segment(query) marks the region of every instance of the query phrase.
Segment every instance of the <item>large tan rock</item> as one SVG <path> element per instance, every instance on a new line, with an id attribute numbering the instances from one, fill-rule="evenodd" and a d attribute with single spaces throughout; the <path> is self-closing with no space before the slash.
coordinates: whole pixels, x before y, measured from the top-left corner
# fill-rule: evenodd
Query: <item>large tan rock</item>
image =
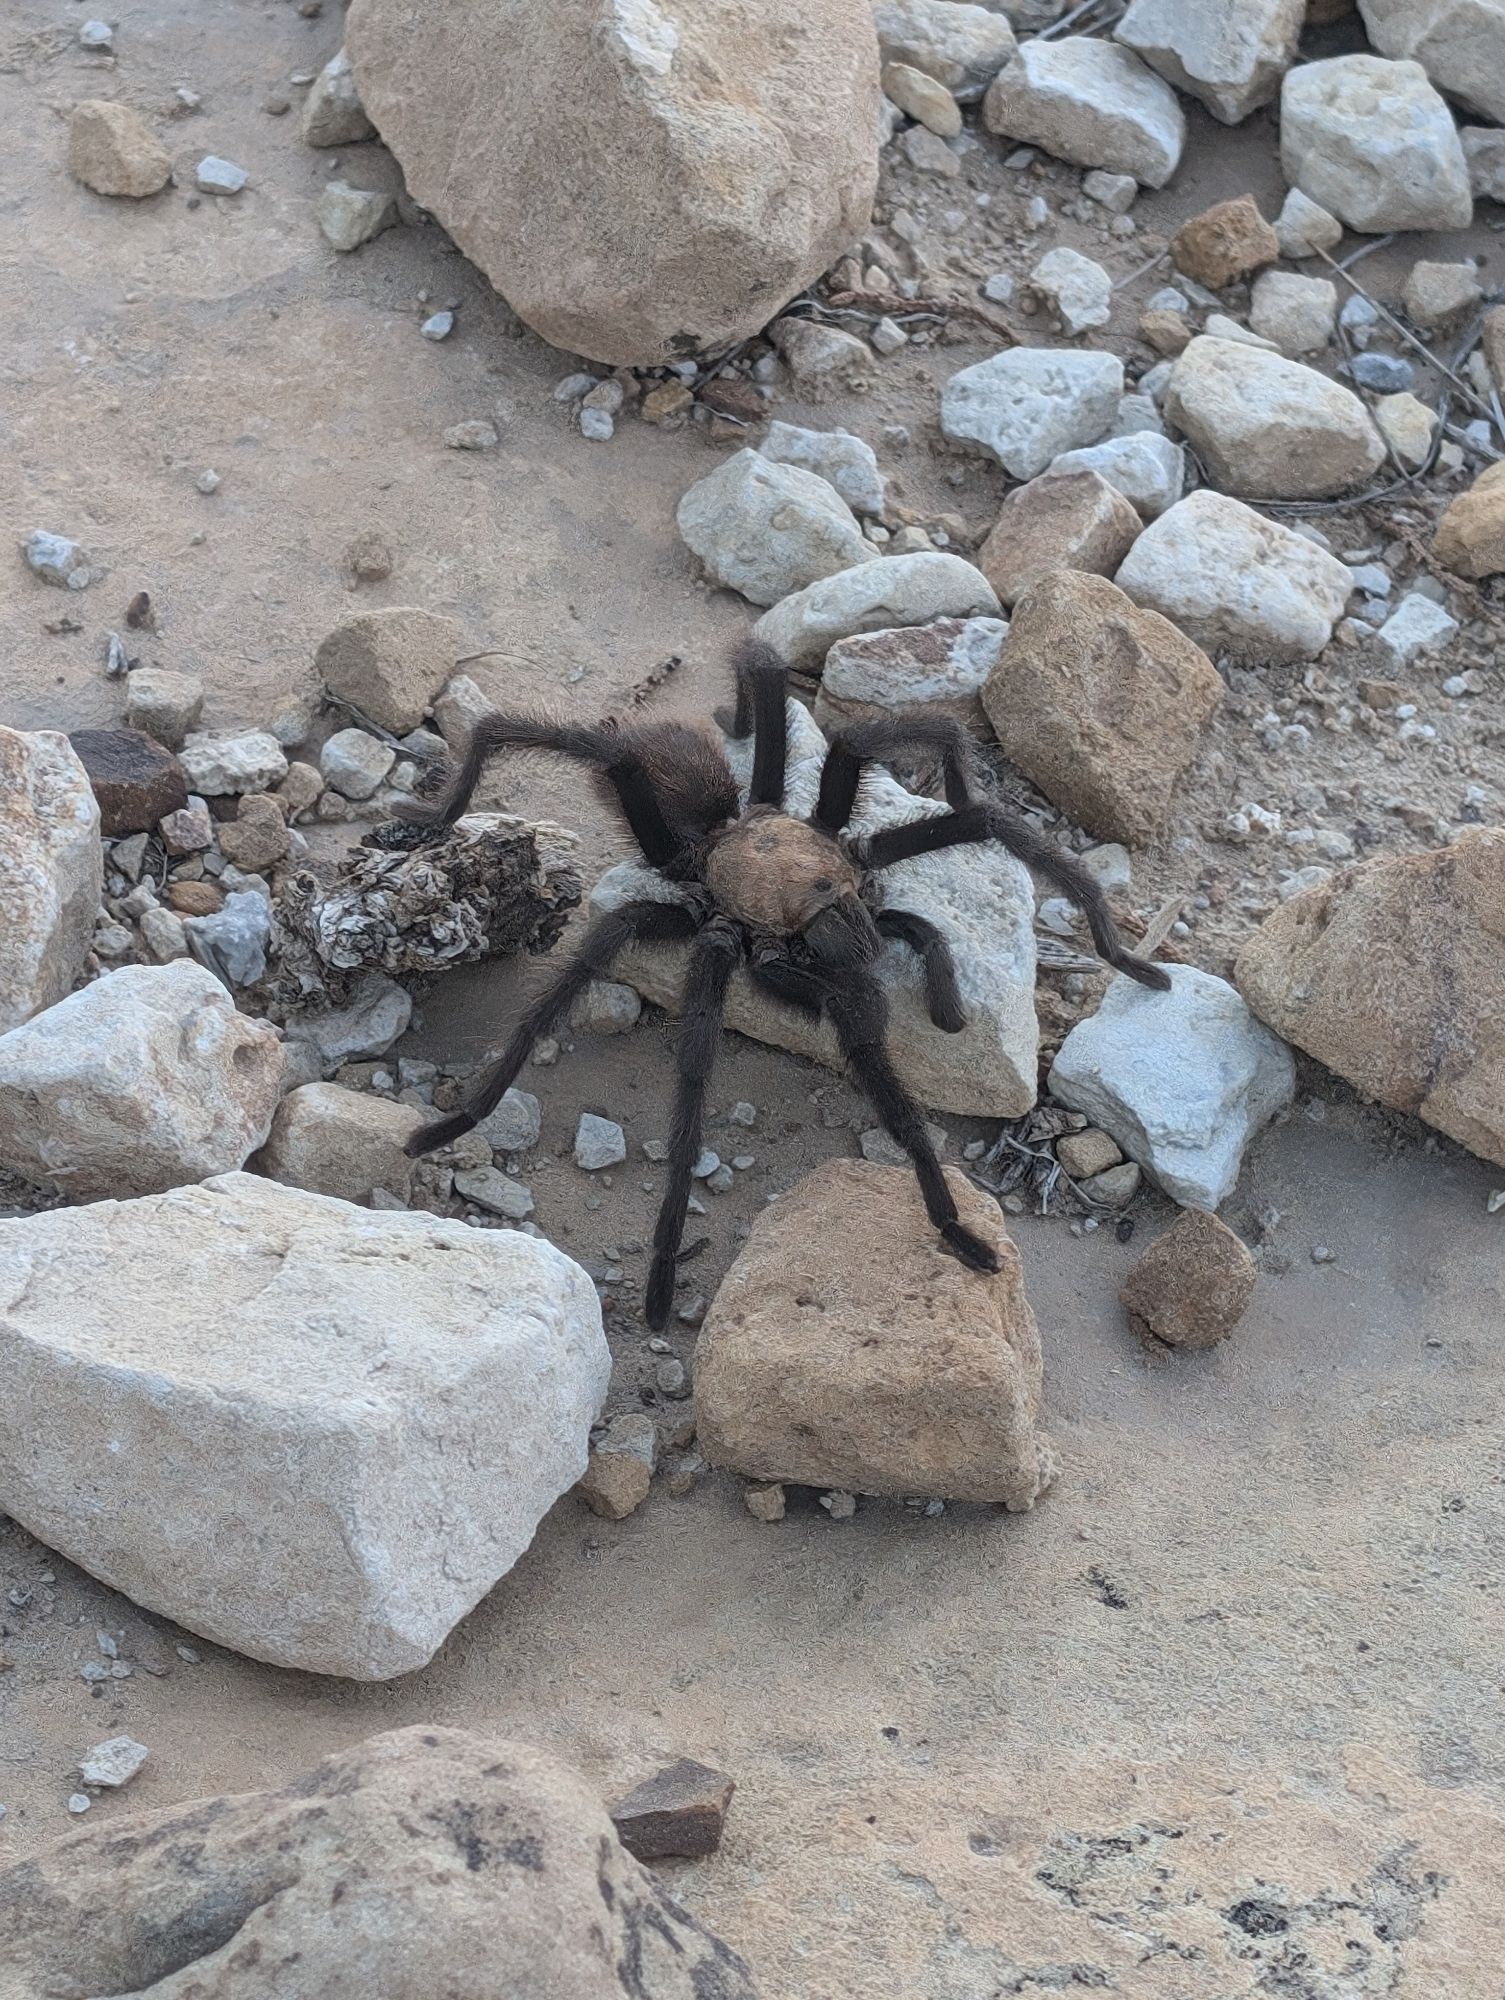
<path id="1" fill-rule="evenodd" d="M 1412 59 L 1423 67 L 1433 84 L 1469 109 L 1498 122 L 1505 122 L 1505 0 L 1359 0 L 1359 8 L 1370 42 L 1384 57 Z"/>
<path id="2" fill-rule="evenodd" d="M 518 1232 L 478 1230 L 422 1212 L 373 1212 L 243 1173 L 131 1202 L 106 1201 L 0 1223 L 0 1509 L 106 1584 L 214 1641 L 275 1664 L 360 1679 L 383 1679 L 418 1668 L 527 1547 L 543 1514 L 580 1476 L 610 1369 L 595 1290 L 584 1272 L 551 1245 Z"/>
<path id="3" fill-rule="evenodd" d="M 100 813 L 86 769 L 64 735 L 56 732 L 25 733 L 0 726 L 0 967 L 0 1036 L 67 995 L 89 951 L 103 885 Z"/>
<path id="4" fill-rule="evenodd" d="M 409 191 L 438 218 L 526 322 L 556 346 L 616 365 L 658 365 L 756 333 L 838 257 L 867 225 L 876 181 L 880 66 L 870 0 L 708 0 L 672 10 L 647 0 L 492 0 L 484 7 L 415 8 L 405 0 L 355 0 L 345 41 L 364 108 L 403 167 Z"/>
<path id="5" fill-rule="evenodd" d="M 0 1993 L 4 2000 L 36 2000 L 41 1994 L 129 1994 L 171 2000 L 505 2000 L 715 2000 L 757 2000 L 746 1965 L 683 1910 L 620 1843 L 599 1796 L 575 1771 L 528 1744 L 439 1727 L 415 1727 L 378 1735 L 333 1754 L 280 1788 L 173 1805 L 75 1833 L 0 1875 Z"/>
<path id="6" fill-rule="evenodd" d="M 280 1183 L 358 1203 L 365 1202 L 377 1187 L 405 1198 L 410 1186 L 413 1162 L 404 1152 L 404 1145 L 424 1119 L 414 1107 L 328 1082 L 311 1082 L 289 1092 L 278 1106 L 266 1144 L 252 1163 L 254 1170 Z"/>
<path id="7" fill-rule="evenodd" d="M 997 521 L 978 554 L 978 564 L 1006 608 L 1015 604 L 1038 579 L 1053 571 L 1070 570 L 1112 577 L 1136 540 L 1142 525 L 1135 507 L 1096 470 L 1049 472 L 1012 491 L 1005 500 Z"/>
<path id="8" fill-rule="evenodd" d="M 218 978 L 187 959 L 160 966 L 130 965 L 108 974 L 0 1038 L 0 1163 L 38 1182 L 50 1183 L 80 1202 L 153 1192 L 237 1169 L 266 1138 L 280 1095 L 286 1056 L 273 1025 L 240 1013 Z"/>
<path id="9" fill-rule="evenodd" d="M 1428 853 L 1374 860 L 1295 897 L 1276 910 L 1247 942 L 1236 961 L 1235 981 L 1251 1007 L 1279 1033 L 1379 1102 L 1420 1117 L 1486 1159 L 1505 1166 L 1505 827 L 1471 830 L 1449 846 Z"/>
<path id="10" fill-rule="evenodd" d="M 706 1316 L 696 1354 L 697 1442 L 709 1461 L 752 1477 L 873 1494 L 945 1497 L 1027 1509 L 1051 1479 L 1052 1453 L 1036 1430 L 1041 1384 L 1040 1336 L 998 1205 L 953 1168 L 945 1171 L 964 1223 L 996 1248 L 1002 1267 L 994 1276 L 971 1271 L 946 1252 L 928 1221 L 911 1171 L 859 1161 L 828 1161 L 762 1213 Z"/>
<path id="11" fill-rule="evenodd" d="M 330 693 L 352 704 L 363 715 L 393 734 L 404 735 L 422 724 L 428 707 L 454 673 L 457 660 L 468 650 L 464 628 L 457 620 L 416 607 L 401 606 L 370 611 L 348 618 L 325 637 L 316 652 L 315 666 Z"/>
<path id="12" fill-rule="evenodd" d="M 1468 490 L 1451 501 L 1438 526 L 1433 550 L 1439 560 L 1465 577 L 1478 579 L 1505 572 L 1505 461 L 1487 466 Z"/>
<path id="13" fill-rule="evenodd" d="M 170 156 L 140 114 L 128 105 L 90 98 L 75 105 L 70 119 L 68 160 L 70 171 L 84 184 L 102 195 L 141 199 L 159 192 L 171 178 Z"/>
<path id="14" fill-rule="evenodd" d="M 1384 443 L 1360 398 L 1314 368 L 1242 342 L 1204 337 L 1195 338 L 1174 364 L 1166 397 L 1166 413 L 1199 453 L 1214 483 L 1225 492 L 1256 499 L 1335 497 L 1361 484 L 1385 461 Z"/>
<path id="15" fill-rule="evenodd" d="M 984 705 L 1006 756 L 1068 816 L 1101 839 L 1144 845 L 1164 830 L 1175 786 L 1191 762 L 1222 693 L 1222 682 L 1206 654 L 1157 611 L 1140 607 L 1110 580 L 1059 569 L 1036 582 L 1017 605 L 1007 643 L 983 693 Z"/>

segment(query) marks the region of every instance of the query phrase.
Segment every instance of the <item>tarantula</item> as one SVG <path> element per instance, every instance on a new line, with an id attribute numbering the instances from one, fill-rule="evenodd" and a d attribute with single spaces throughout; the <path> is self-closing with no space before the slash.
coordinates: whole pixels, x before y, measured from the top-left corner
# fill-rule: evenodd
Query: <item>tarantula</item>
<path id="1" fill-rule="evenodd" d="M 691 946 L 676 1051 L 678 1073 L 666 1193 L 658 1216 L 646 1302 L 647 1323 L 661 1329 L 671 1308 L 680 1242 L 728 983 L 740 965 L 765 992 L 811 1016 L 828 1018 L 851 1072 L 914 1167 L 928 1216 L 949 1248 L 973 1269 L 996 1270 L 996 1253 L 962 1224 L 917 1104 L 898 1077 L 884 1043 L 888 1002 L 872 966 L 886 939 L 897 939 L 919 957 L 930 1020 L 947 1033 L 965 1026 L 954 962 L 943 933 L 920 913 L 883 906 L 875 878 L 896 861 L 959 844 L 997 840 L 1081 906 L 1101 957 L 1148 987 L 1168 987 L 1165 970 L 1126 951 L 1096 884 L 1083 869 L 1020 819 L 972 795 L 968 739 L 956 721 L 905 716 L 839 726 L 830 738 L 814 813 L 805 821 L 783 811 L 787 746 L 786 668 L 772 649 L 747 641 L 735 656 L 736 700 L 732 737 L 754 736 L 753 771 L 746 807 L 722 748 L 706 727 L 676 722 L 578 725 L 496 713 L 478 720 L 457 770 L 440 798 L 407 806 L 404 817 L 438 831 L 463 814 L 487 760 L 503 748 L 556 751 L 592 767 L 607 801 L 619 809 L 648 864 L 687 895 L 684 901 L 635 900 L 592 921 L 578 952 L 532 1002 L 464 1110 L 420 1128 L 407 1145 L 415 1157 L 445 1146 L 489 1114 L 515 1079 L 535 1042 L 591 980 L 606 976 L 617 953 L 629 943 L 682 942 Z M 916 754 L 939 759 L 948 812 L 857 837 L 848 828 L 864 766 Z"/>

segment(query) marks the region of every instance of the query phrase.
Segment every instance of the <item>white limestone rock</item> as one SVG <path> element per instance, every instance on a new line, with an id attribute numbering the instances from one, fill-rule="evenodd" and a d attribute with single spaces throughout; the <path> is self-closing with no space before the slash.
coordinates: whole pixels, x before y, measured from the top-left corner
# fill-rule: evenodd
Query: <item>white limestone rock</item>
<path id="1" fill-rule="evenodd" d="M 882 61 L 904 63 L 943 83 L 960 103 L 971 103 L 981 97 L 994 77 L 1015 52 L 1016 44 L 1010 22 L 997 11 L 961 0 L 874 0 L 873 11 Z"/>
<path id="2" fill-rule="evenodd" d="M 881 519 L 886 503 L 885 483 L 872 447 L 852 433 L 841 429 L 821 432 L 774 419 L 757 449 L 765 459 L 800 468 L 828 482 L 856 514 Z"/>
<path id="3" fill-rule="evenodd" d="M 773 461 L 746 447 L 687 489 L 678 505 L 676 519 L 680 535 L 714 581 L 765 607 L 816 581 L 856 565 L 878 560 L 878 551 L 865 538 L 849 506 L 827 480 L 797 466 Z"/>
<path id="4" fill-rule="evenodd" d="M 1360 398 L 1317 370 L 1246 344 L 1203 337 L 1194 339 L 1174 364 L 1166 404 L 1167 414 L 1199 454 L 1212 480 L 1223 490 L 1254 498 L 1302 499 L 1332 497 L 1360 487 L 1384 461 L 1384 443 Z"/>
<path id="5" fill-rule="evenodd" d="M 1274 269 L 1261 272 L 1251 289 L 1250 326 L 1289 358 L 1322 351 L 1331 343 L 1335 334 L 1338 303 L 1336 286 L 1327 280 Z"/>
<path id="6" fill-rule="evenodd" d="M 1463 127 L 1460 135 L 1475 197 L 1505 204 L 1505 130 L 1482 127 Z"/>
<path id="7" fill-rule="evenodd" d="M 1231 984 L 1193 967 L 1173 966 L 1170 992 L 1152 992 L 1121 975 L 1110 982 L 1098 1011 L 1069 1032 L 1050 1071 L 1051 1095 L 1111 1134 L 1121 1148 L 1183 1206 L 1215 1211 L 1235 1189 L 1245 1148 L 1256 1133 L 1294 1098 L 1295 1066 L 1289 1047 L 1258 1021 Z"/>
<path id="8" fill-rule="evenodd" d="M 1007 619 L 979 617 L 965 619 L 945 618 L 926 625 L 858 634 L 837 642 L 827 654 L 813 711 L 816 724 L 824 730 L 843 720 L 878 718 L 911 711 L 953 716 L 980 736 L 991 734 L 981 704 L 981 693 L 1002 651 L 1009 629 Z"/>
<path id="9" fill-rule="evenodd" d="M 288 760 L 275 736 L 262 729 L 239 732 L 204 732 L 189 734 L 178 753 L 190 793 L 201 797 L 226 796 L 273 789 L 287 776 Z"/>
<path id="10" fill-rule="evenodd" d="M 610 1366 L 595 1289 L 584 1272 L 550 1244 L 518 1233 L 477 1230 L 418 1211 L 378 1213 L 239 1173 L 196 1187 L 0 1222 L 0 1506 L 43 1542 L 139 1604 L 217 1643 L 280 1666 L 371 1681 L 421 1668 L 455 1625 L 520 1557 L 547 1508 L 585 1471 L 589 1428 L 605 1394 Z"/>
<path id="11" fill-rule="evenodd" d="M 1359 8 L 1370 42 L 1385 57 L 1410 59 L 1421 65 L 1434 85 L 1472 112 L 1505 124 L 1505 0 L 1359 0 Z"/>
<path id="12" fill-rule="evenodd" d="M 997 1118 L 1022 1115 L 1035 1102 L 1038 1034 L 1033 998 L 1035 976 L 1034 891 L 1027 870 L 1001 847 L 971 846 L 918 857 L 883 871 L 884 903 L 922 912 L 940 927 L 954 953 L 967 1024 L 959 1034 L 945 1034 L 928 1021 L 920 969 L 912 953 L 894 943 L 887 944 L 876 968 L 892 1008 L 888 1040 L 896 1065 L 923 1105 L 930 1109 Z M 734 1030 L 841 1070 L 843 1061 L 830 1030 L 762 995 L 740 970 L 729 988 L 726 1022 Z M 651 1002 L 677 1011 L 684 978 L 686 947 L 634 947 L 622 955 L 617 968 Z M 945 811 L 941 803 L 910 794 L 884 771 L 873 771 L 864 783 L 851 826 L 860 833 Z M 826 743 L 805 710 L 791 701 L 787 808 L 798 813 L 813 809 Z M 679 893 L 660 876 L 626 862 L 603 874 L 592 895 L 592 909 L 607 910 L 640 896 L 673 901 Z M 751 746 L 729 742 L 727 752 L 743 784 L 751 774 Z"/>
<path id="13" fill-rule="evenodd" d="M 1282 169 L 1287 180 L 1353 230 L 1374 235 L 1403 230 L 1448 230 L 1466 227 L 1472 219 L 1472 197 L 1467 162 L 1450 113 L 1419 64 L 1357 53 L 1308 64 L 1289 71 L 1282 89 L 1280 128 Z"/>
<path id="14" fill-rule="evenodd" d="M 1149 187 L 1163 187 L 1178 167 L 1186 135 L 1185 118 L 1174 90 L 1125 47 L 1089 36 L 1027 40 L 990 86 L 982 109 L 987 130 L 1086 168 L 1099 168 L 1130 175 Z"/>
<path id="15" fill-rule="evenodd" d="M 1282 78 L 1293 62 L 1306 11 L 1305 0 L 1133 0 L 1113 34 L 1178 89 L 1202 102 L 1223 124 L 1236 125 L 1277 95 Z"/>
<path id="16" fill-rule="evenodd" d="M 1396 668 L 1409 667 L 1422 657 L 1445 650 L 1459 630 L 1459 622 L 1441 605 L 1419 592 L 1411 592 L 1404 597 L 1379 629 L 1374 643 L 1390 665 Z"/>
<path id="17" fill-rule="evenodd" d="M 781 601 L 755 623 L 753 637 L 773 647 L 792 666 L 816 670 L 837 639 L 903 625 L 925 625 L 940 617 L 998 616 L 999 598 L 980 570 L 962 558 L 941 551 L 924 551 L 860 565 L 819 581 Z"/>
<path id="18" fill-rule="evenodd" d="M 1101 438 L 1115 418 L 1124 389 L 1123 366 L 1117 356 L 1104 352 L 1014 347 L 960 371 L 948 380 L 942 395 L 941 429 L 954 441 L 980 444 L 994 455 L 1016 480 L 1029 480 L 1042 473 L 1057 455 Z"/>
<path id="19" fill-rule="evenodd" d="M 62 732 L 27 733 L 0 726 L 0 1036 L 67 995 L 89 952 L 104 882 L 99 808 L 83 764 Z"/>
<path id="20" fill-rule="evenodd" d="M 1064 245 L 1051 250 L 1037 262 L 1030 274 L 1030 284 L 1060 319 L 1066 335 L 1075 336 L 1107 323 L 1110 317 L 1112 282 L 1107 270 L 1093 260 Z"/>
<path id="21" fill-rule="evenodd" d="M 1224 654 L 1256 665 L 1314 659 L 1328 643 L 1352 590 L 1349 570 L 1330 553 L 1236 500 L 1203 488 L 1186 497 L 1142 532 L 1117 573 L 1116 584 L 1137 602 L 1161 612 L 1213 657 Z"/>
<path id="22" fill-rule="evenodd" d="M 1093 471 L 1129 500 L 1144 521 L 1156 519 L 1182 498 L 1186 476 L 1184 447 L 1159 432 L 1141 431 L 1109 438 L 1102 442 L 1058 455 L 1049 466 L 1050 474 Z"/>
<path id="23" fill-rule="evenodd" d="M 200 965 L 182 959 L 163 966 L 130 965 L 110 973 L 0 1038 L 0 1163 L 32 1180 L 55 1186 L 76 1201 L 152 1193 L 238 1168 L 266 1138 L 280 1095 L 285 1061 L 280 1039 L 272 1025 L 238 1013 L 220 982 Z"/>
<path id="24" fill-rule="evenodd" d="M 1292 187 L 1288 191 L 1274 225 L 1282 257 L 1295 261 L 1308 259 L 1319 251 L 1332 252 L 1342 240 L 1344 226 L 1324 208 L 1312 200 L 1297 187 Z"/>

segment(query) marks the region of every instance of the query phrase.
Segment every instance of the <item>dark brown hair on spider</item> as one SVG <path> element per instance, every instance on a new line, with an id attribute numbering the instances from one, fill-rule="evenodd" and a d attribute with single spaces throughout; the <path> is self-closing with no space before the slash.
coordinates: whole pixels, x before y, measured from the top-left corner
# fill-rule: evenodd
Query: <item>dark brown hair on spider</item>
<path id="1" fill-rule="evenodd" d="M 646 1303 L 648 1325 L 661 1329 L 672 1306 L 678 1252 L 729 980 L 741 965 L 768 994 L 811 1016 L 828 1018 L 853 1076 L 913 1163 L 928 1215 L 950 1249 L 974 1269 L 996 1270 L 994 1250 L 962 1225 L 918 1106 L 892 1065 L 885 1043 L 888 1001 L 872 965 L 887 939 L 900 941 L 920 959 L 931 1021 L 954 1033 L 965 1024 L 952 954 L 942 932 L 921 913 L 885 906 L 878 878 L 896 861 L 960 844 L 998 841 L 1082 907 L 1101 957 L 1147 987 L 1169 987 L 1166 971 L 1126 951 L 1093 878 L 1027 823 L 972 793 L 969 740 L 953 720 L 912 716 L 842 725 L 830 737 L 814 813 L 805 821 L 783 811 L 787 746 L 786 669 L 771 649 L 748 641 L 736 654 L 735 739 L 754 738 L 753 772 L 746 806 L 724 753 L 709 729 L 678 722 L 571 724 L 500 713 L 481 718 L 442 797 L 406 808 L 406 817 L 439 832 L 464 813 L 487 760 L 503 748 L 555 751 L 590 766 L 652 868 L 680 889 L 677 900 L 638 900 L 594 918 L 578 951 L 529 1007 L 464 1110 L 419 1129 L 407 1146 L 414 1156 L 444 1147 L 489 1114 L 515 1079 L 537 1040 L 591 981 L 607 975 L 618 952 L 629 943 L 682 942 L 691 947 L 677 1039 L 677 1082 L 666 1191 L 657 1221 Z M 948 812 L 857 837 L 848 828 L 865 766 L 915 756 L 939 758 Z"/>

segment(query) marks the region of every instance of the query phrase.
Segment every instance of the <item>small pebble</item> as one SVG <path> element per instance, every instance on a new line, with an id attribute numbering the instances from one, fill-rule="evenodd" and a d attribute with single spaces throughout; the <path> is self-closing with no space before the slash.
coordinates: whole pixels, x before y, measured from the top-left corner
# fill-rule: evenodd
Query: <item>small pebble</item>
<path id="1" fill-rule="evenodd" d="M 237 195 L 249 182 L 249 172 L 237 165 L 218 156 L 210 155 L 199 161 L 195 175 L 196 185 L 204 192 L 221 196 Z"/>
<path id="2" fill-rule="evenodd" d="M 222 483 L 221 476 L 213 468 L 207 468 L 198 475 L 195 483 L 198 491 L 205 495 L 211 495 L 218 491 Z"/>
<path id="3" fill-rule="evenodd" d="M 856 1497 L 848 1492 L 834 1490 L 820 1495 L 820 1504 L 828 1513 L 833 1520 L 845 1520 L 850 1518 L 856 1513 Z"/>
<path id="4" fill-rule="evenodd" d="M 81 1792 L 73 1792 L 67 1800 L 67 1809 L 70 1814 L 81 1815 L 89 1811 L 92 1803 L 88 1795 Z"/>
<path id="5" fill-rule="evenodd" d="M 604 442 L 613 438 L 616 424 L 611 414 L 603 409 L 583 406 L 579 415 L 579 428 L 582 436 L 592 441 Z"/>
<path id="6" fill-rule="evenodd" d="M 1310 1254 L 1312 1263 L 1322 1265 L 1335 1261 L 1335 1254 L 1327 1245 L 1316 1245 L 1312 1249 Z"/>
<path id="7" fill-rule="evenodd" d="M 750 1128 L 756 1123 L 756 1109 L 752 1104 L 744 1101 L 733 1104 L 728 1114 L 730 1122 Z"/>
<path id="8" fill-rule="evenodd" d="M 423 322 L 420 331 L 426 339 L 436 342 L 445 340 L 452 333 L 455 323 L 455 314 L 449 310 L 442 310 L 433 314 Z"/>
<path id="9" fill-rule="evenodd" d="M 730 1168 L 723 1165 L 707 1178 L 705 1185 L 713 1192 L 718 1194 L 728 1192 L 734 1184 L 734 1177 Z"/>
<path id="10" fill-rule="evenodd" d="M 113 28 L 106 22 L 95 19 L 84 22 L 77 33 L 80 46 L 95 52 L 113 52 Z"/>
<path id="11" fill-rule="evenodd" d="M 691 1170 L 692 1178 L 705 1180 L 716 1173 L 721 1164 L 719 1155 L 711 1149 L 703 1149 Z"/>
<path id="12" fill-rule="evenodd" d="M 668 1357 L 658 1362 L 655 1371 L 656 1386 L 663 1395 L 681 1401 L 689 1395 L 688 1377 L 683 1363 L 676 1357 Z"/>

